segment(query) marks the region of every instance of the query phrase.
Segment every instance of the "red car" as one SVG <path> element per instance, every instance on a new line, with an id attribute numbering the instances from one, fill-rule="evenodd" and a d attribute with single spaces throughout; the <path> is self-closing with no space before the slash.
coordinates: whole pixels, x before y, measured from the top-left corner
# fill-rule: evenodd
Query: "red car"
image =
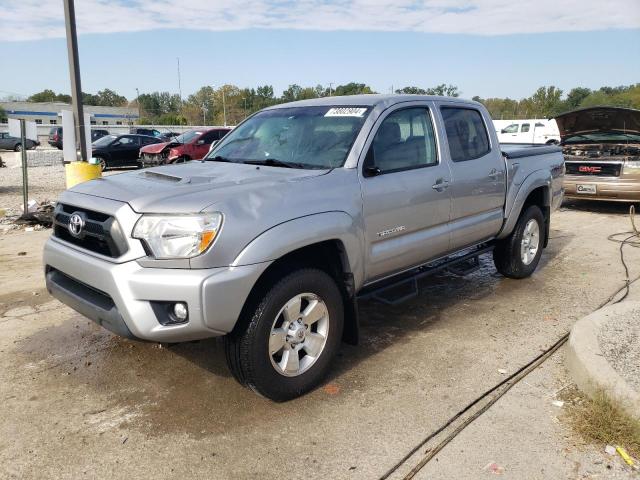
<path id="1" fill-rule="evenodd" d="M 172 141 L 148 145 L 140 149 L 139 155 L 142 166 L 145 167 L 176 163 L 180 163 L 191 160 L 197 160 L 202 158 L 208 153 L 211 143 L 220 140 L 232 129 L 218 127 L 216 128 L 190 130 L 172 139 Z"/>

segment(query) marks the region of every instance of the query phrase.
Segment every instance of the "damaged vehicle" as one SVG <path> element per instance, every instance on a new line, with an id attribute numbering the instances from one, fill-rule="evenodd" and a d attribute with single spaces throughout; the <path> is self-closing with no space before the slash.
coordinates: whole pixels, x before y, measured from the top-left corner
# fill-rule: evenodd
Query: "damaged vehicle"
<path id="1" fill-rule="evenodd" d="M 479 255 L 492 254 L 497 272 L 517 280 L 533 275 L 548 242 L 551 212 L 561 204 L 564 161 L 559 146 L 500 146 L 488 111 L 480 103 L 449 97 L 406 95 L 360 95 L 320 98 L 272 106 L 245 119 L 202 160 L 89 180 L 63 192 L 56 205 L 53 234 L 44 248 L 46 286 L 53 296 L 112 332 L 128 338 L 170 343 L 224 336 L 227 362 L 236 380 L 262 395 L 278 402 L 294 398 L 317 386 L 326 376 L 342 342 L 357 343 L 359 331 L 357 298 L 370 298 L 394 304 L 418 295 L 417 279 L 449 268 L 462 275 L 479 269 Z"/>
<path id="2" fill-rule="evenodd" d="M 211 145 L 224 137 L 232 128 L 223 127 L 217 127 L 215 128 L 190 130 L 166 142 L 146 146 L 140 149 L 139 156 L 142 167 L 147 167 L 177 163 L 183 163 L 187 161 L 202 159 L 209 151 Z"/>
<path id="3" fill-rule="evenodd" d="M 561 136 L 561 143 L 565 157 L 566 173 L 564 184 L 566 198 L 627 202 L 640 202 L 640 110 L 614 107 L 594 107 L 574 111 L 555 117 Z"/>

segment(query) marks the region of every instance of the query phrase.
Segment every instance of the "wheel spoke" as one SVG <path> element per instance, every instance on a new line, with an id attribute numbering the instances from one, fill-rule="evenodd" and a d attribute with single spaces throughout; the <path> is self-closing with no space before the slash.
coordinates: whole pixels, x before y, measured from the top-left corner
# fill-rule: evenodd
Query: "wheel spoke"
<path id="1" fill-rule="evenodd" d="M 299 358 L 297 350 L 290 349 L 286 349 L 283 354 L 282 358 L 279 365 L 282 370 L 286 373 L 291 374 L 296 373 L 299 369 Z"/>
<path id="2" fill-rule="evenodd" d="M 269 352 L 271 355 L 281 350 L 285 344 L 286 332 L 283 328 L 280 328 L 272 330 L 271 335 L 269 339 Z"/>
<path id="3" fill-rule="evenodd" d="M 301 309 L 301 300 L 300 296 L 290 300 L 285 307 L 283 311 L 283 316 L 284 314 L 285 321 L 289 322 L 297 320 L 300 315 Z"/>
<path id="4" fill-rule="evenodd" d="M 311 325 L 319 320 L 324 317 L 327 313 L 324 303 L 317 300 L 312 300 L 306 308 L 302 315 L 303 321 L 306 325 Z"/>
<path id="5" fill-rule="evenodd" d="M 306 353 L 312 357 L 318 357 L 322 350 L 325 340 L 325 336 L 318 333 L 307 333 L 303 347 Z"/>

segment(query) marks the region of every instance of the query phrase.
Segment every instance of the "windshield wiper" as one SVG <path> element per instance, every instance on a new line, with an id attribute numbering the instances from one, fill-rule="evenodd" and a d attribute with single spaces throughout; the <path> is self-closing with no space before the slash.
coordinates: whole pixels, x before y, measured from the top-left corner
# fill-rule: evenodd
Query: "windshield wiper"
<path id="1" fill-rule="evenodd" d="M 286 162 L 273 158 L 269 158 L 262 160 L 246 160 L 242 162 L 246 164 L 261 165 L 289 168 L 310 168 L 306 165 L 301 163 L 293 162 Z"/>
<path id="2" fill-rule="evenodd" d="M 201 160 L 206 161 L 226 162 L 232 163 L 236 163 L 231 160 L 231 159 L 218 155 L 215 156 L 211 157 L 205 157 Z"/>

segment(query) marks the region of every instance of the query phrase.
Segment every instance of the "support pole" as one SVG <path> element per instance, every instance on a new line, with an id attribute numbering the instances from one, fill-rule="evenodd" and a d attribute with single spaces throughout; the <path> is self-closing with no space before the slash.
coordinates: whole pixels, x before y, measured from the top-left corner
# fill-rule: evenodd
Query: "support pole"
<path id="1" fill-rule="evenodd" d="M 27 161 L 26 134 L 26 122 L 24 119 L 20 119 L 21 147 L 22 166 L 23 186 L 23 214 L 26 216 L 28 212 L 28 184 Z"/>
<path id="2" fill-rule="evenodd" d="M 72 106 L 76 135 L 76 146 L 79 147 L 81 161 L 87 162 L 86 131 L 85 131 L 80 73 L 76 27 L 74 0 L 63 0 L 64 6 L 67 44 L 70 76 L 71 84 Z"/>

